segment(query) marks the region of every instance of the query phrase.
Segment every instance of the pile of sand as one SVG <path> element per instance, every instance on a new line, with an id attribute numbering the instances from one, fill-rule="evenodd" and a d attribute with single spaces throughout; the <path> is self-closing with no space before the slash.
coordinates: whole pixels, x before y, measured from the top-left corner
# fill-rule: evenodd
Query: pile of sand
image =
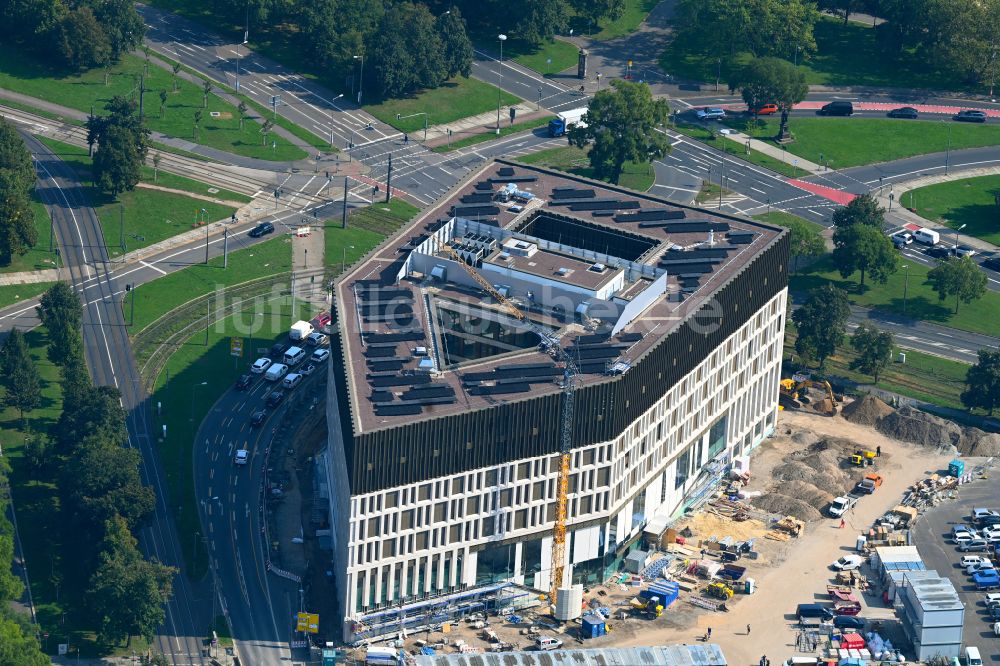
<path id="1" fill-rule="evenodd" d="M 799 481 L 790 481 L 780 488 L 780 492 L 785 495 L 804 502 L 821 512 L 832 500 L 836 496 L 816 485 Z"/>
<path id="2" fill-rule="evenodd" d="M 963 439 L 963 429 L 955 423 L 921 411 L 909 406 L 904 406 L 886 416 L 875 425 L 876 429 L 884 435 L 900 440 L 934 448 L 958 448 Z"/>
<path id="3" fill-rule="evenodd" d="M 772 492 L 754 500 L 754 505 L 760 509 L 780 515 L 790 515 L 804 521 L 813 521 L 822 517 L 820 511 L 801 499 L 790 497 L 779 492 Z"/>
<path id="4" fill-rule="evenodd" d="M 962 440 L 958 448 L 960 453 L 964 455 L 988 457 L 993 456 L 1000 456 L 1000 434 L 988 433 L 977 428 L 971 427 L 965 427 Z"/>
<path id="5" fill-rule="evenodd" d="M 868 394 L 862 398 L 853 401 L 842 409 L 842 414 L 844 418 L 853 423 L 865 426 L 874 426 L 887 416 L 893 413 L 893 408 L 875 396 Z"/>
<path id="6" fill-rule="evenodd" d="M 676 528 L 678 532 L 686 526 L 698 540 L 707 540 L 714 537 L 720 539 L 729 536 L 737 540 L 744 540 L 761 537 L 767 530 L 767 526 L 758 520 L 735 521 L 702 509 L 678 524 Z"/>

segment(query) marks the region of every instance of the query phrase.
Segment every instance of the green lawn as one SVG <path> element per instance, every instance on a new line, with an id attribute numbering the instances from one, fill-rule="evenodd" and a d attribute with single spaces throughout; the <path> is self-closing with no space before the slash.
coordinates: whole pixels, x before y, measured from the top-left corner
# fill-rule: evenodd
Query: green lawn
<path id="1" fill-rule="evenodd" d="M 949 408 L 964 409 L 960 397 L 969 365 L 907 349 L 905 363 L 898 363 L 898 347 L 893 354 L 893 361 L 880 376 L 877 387 L 919 400 Z M 843 378 L 860 384 L 872 385 L 872 377 L 849 369 L 850 362 L 856 358 L 856 354 L 849 344 L 844 344 L 826 363 L 826 375 Z M 789 326 L 786 332 L 785 349 L 787 354 L 794 354 L 795 327 Z"/>
<path id="2" fill-rule="evenodd" d="M 85 122 L 72 118 L 68 118 L 58 114 L 27 104 L 14 100 L 4 99 L 0 101 L 0 106 L 4 106 L 23 111 L 55 121 L 77 126 L 83 126 Z"/>
<path id="3" fill-rule="evenodd" d="M 601 20 L 595 31 L 594 25 L 588 25 L 578 17 L 572 22 L 578 34 L 587 34 L 593 39 L 599 41 L 606 41 L 633 33 L 640 25 L 653 8 L 658 4 L 659 0 L 624 0 L 625 7 L 622 17 L 616 20 Z"/>
<path id="4" fill-rule="evenodd" d="M 220 188 L 192 179 L 166 172 L 160 167 L 154 180 L 154 171 L 152 167 L 144 166 L 142 172 L 142 181 L 146 183 L 224 200 L 241 203 L 246 203 L 253 201 L 251 197 L 225 189 Z"/>
<path id="5" fill-rule="evenodd" d="M 783 175 L 795 177 L 804 175 L 803 170 L 795 168 L 794 166 L 753 149 L 747 154 L 744 148 L 739 145 L 734 141 L 712 132 L 708 127 L 680 122 L 675 124 L 674 129 L 678 132 L 695 139 L 706 143 L 735 157 Z"/>
<path id="6" fill-rule="evenodd" d="M 585 177 L 594 178 L 593 171 L 587 158 L 587 151 L 573 146 L 566 146 L 544 150 L 519 157 L 518 161 L 528 164 L 557 169 Z M 625 166 L 619 182 L 620 186 L 639 191 L 644 192 L 652 186 L 655 178 L 650 164 L 639 164 L 628 161 Z"/>
<path id="7" fill-rule="evenodd" d="M 862 86 L 889 86 L 897 88 L 926 88 L 950 90 L 962 90 L 968 87 L 955 76 L 930 70 L 911 54 L 905 54 L 899 59 L 888 58 L 876 47 L 874 33 L 871 27 L 851 22 L 845 26 L 842 21 L 831 18 L 823 18 L 816 25 L 815 34 L 818 50 L 815 56 L 799 61 L 809 85 Z M 695 81 L 715 83 L 719 58 L 698 42 L 697 37 L 691 40 L 679 39 L 668 43 L 660 58 L 660 66 L 666 72 L 676 77 Z M 749 53 L 738 53 L 733 58 L 724 53 L 721 71 L 724 86 L 729 72 L 737 69 L 750 59 Z"/>
<path id="8" fill-rule="evenodd" d="M 790 213 L 782 211 L 773 211 L 753 216 L 753 219 L 777 226 L 788 227 L 790 223 L 798 222 L 815 227 L 817 231 L 822 231 L 824 228 L 820 225 Z"/>
<path id="9" fill-rule="evenodd" d="M 452 142 L 430 148 L 431 152 L 444 153 L 496 139 L 497 135 L 492 132 L 481 132 L 469 135 L 461 133 L 452 136 Z M 546 116 L 533 119 L 523 123 L 517 123 L 513 126 L 507 125 L 501 126 L 500 137 L 506 136 L 523 132 L 546 126 L 552 117 Z M 456 139 L 455 136 L 461 137 Z"/>
<path id="10" fill-rule="evenodd" d="M 381 237 L 385 237 L 396 231 L 399 227 L 419 213 L 421 209 L 400 198 L 392 198 L 388 203 L 378 202 L 353 211 L 349 211 L 348 224 L 349 229 L 358 229 L 371 232 Z M 335 254 L 341 250 L 337 240 L 337 233 L 342 231 L 339 227 L 339 219 L 333 218 L 328 223 L 326 238 L 326 253 L 327 265 L 332 266 L 334 262 L 339 260 Z M 371 243 L 365 251 L 376 245 Z M 331 228 L 335 233 L 330 234 Z"/>
<path id="11" fill-rule="evenodd" d="M 796 140 L 784 146 L 789 153 L 820 164 L 828 162 L 831 169 L 835 169 L 896 160 L 916 155 L 947 151 L 950 142 L 951 150 L 996 145 L 1000 144 L 1000 126 L 960 124 L 949 121 L 941 122 L 851 118 L 805 118 L 793 117 L 788 125 Z M 764 128 L 755 135 L 763 140 L 777 134 L 779 119 L 767 118 Z M 724 123 L 743 132 L 745 123 L 742 118 L 733 118 Z"/>
<path id="12" fill-rule="evenodd" d="M 123 254 L 121 243 L 123 229 L 125 251 L 142 248 L 196 227 L 198 220 L 212 222 L 230 217 L 236 208 L 189 197 L 179 194 L 142 188 L 123 193 L 115 200 L 103 193 L 88 187 L 88 193 L 101 222 L 105 243 L 111 258 Z M 43 142 L 78 173 L 83 182 L 89 182 L 91 161 L 85 147 L 74 146 L 44 137 L 38 137 Z M 186 178 L 174 177 L 172 187 L 207 193 L 208 186 Z M 152 168 L 145 167 L 142 174 L 152 180 Z M 121 218 L 124 210 L 124 226 Z"/>
<path id="13" fill-rule="evenodd" d="M 917 213 L 927 219 L 956 229 L 965 225 L 962 232 L 1000 246 L 1000 209 L 996 198 L 1000 193 L 1000 175 L 992 175 L 935 184 L 908 191 L 900 196 L 900 203 L 909 208 L 915 208 Z"/>
<path id="14" fill-rule="evenodd" d="M 403 132 L 415 132 L 424 128 L 424 115 L 400 120 L 395 119 L 397 114 L 404 116 L 417 113 L 427 113 L 427 125 L 431 126 L 448 123 L 482 113 L 497 110 L 497 88 L 491 84 L 460 76 L 450 80 L 438 88 L 426 90 L 404 98 L 387 100 L 377 104 L 369 104 L 362 107 L 377 119 Z M 501 96 L 502 112 L 502 122 L 508 122 L 507 107 L 522 100 L 504 91 Z"/>
<path id="15" fill-rule="evenodd" d="M 937 295 L 925 281 L 929 268 L 915 262 L 907 262 L 908 271 L 901 269 L 889 278 L 885 285 L 869 285 L 865 293 L 859 295 L 857 287 L 860 274 L 856 273 L 848 280 L 844 280 L 834 266 L 831 255 L 827 255 L 809 266 L 802 269 L 790 278 L 790 289 L 803 292 L 829 282 L 847 291 L 851 301 L 859 305 L 903 315 L 903 300 L 904 282 L 907 286 L 906 316 L 916 319 L 931 321 L 955 328 L 991 335 L 997 335 L 996 322 L 1000 321 L 1000 293 L 987 290 L 983 298 L 970 304 L 961 304 L 958 314 L 953 314 L 955 300 L 940 301 Z"/>
<path id="16" fill-rule="evenodd" d="M 34 217 L 34 223 L 37 234 L 37 242 L 25 255 L 13 255 L 9 264 L 0 265 L 0 273 L 7 273 L 31 271 L 55 268 L 55 253 L 49 251 L 49 245 L 51 229 L 51 222 L 47 210 L 38 197 L 37 193 L 33 193 L 31 207 Z M 56 242 L 53 238 L 53 248 Z"/>
<path id="17" fill-rule="evenodd" d="M 557 39 L 551 39 L 538 46 L 511 40 L 504 46 L 504 58 L 510 58 L 522 65 L 543 75 L 555 74 L 571 68 L 577 68 L 579 49 L 573 44 Z"/>
<path id="18" fill-rule="evenodd" d="M 43 282 L 41 283 L 36 283 L 0 286 L 0 309 L 16 303 L 36 297 L 48 289 L 55 282 Z"/>
<path id="19" fill-rule="evenodd" d="M 267 146 L 263 145 L 260 125 L 253 121 L 246 122 L 243 131 L 240 127 L 237 109 L 214 95 L 208 96 L 208 105 L 205 109 L 200 85 L 177 78 L 178 92 L 173 92 L 173 73 L 150 64 L 146 80 L 145 109 L 149 129 L 176 137 L 194 140 L 207 146 L 238 154 L 268 160 L 296 160 L 306 157 L 306 153 L 272 132 L 268 137 Z M 65 72 L 34 60 L 23 50 L 5 49 L 0 52 L 0 86 L 42 99 L 55 101 L 64 106 L 87 112 L 104 113 L 104 105 L 115 95 L 128 96 L 136 89 L 145 64 L 142 58 L 125 54 L 119 64 L 111 68 L 108 85 L 104 85 L 105 71 L 99 68 L 81 74 Z M 195 139 L 193 113 L 202 110 L 201 130 Z M 168 92 L 168 100 L 161 118 L 159 93 L 162 89 Z"/>

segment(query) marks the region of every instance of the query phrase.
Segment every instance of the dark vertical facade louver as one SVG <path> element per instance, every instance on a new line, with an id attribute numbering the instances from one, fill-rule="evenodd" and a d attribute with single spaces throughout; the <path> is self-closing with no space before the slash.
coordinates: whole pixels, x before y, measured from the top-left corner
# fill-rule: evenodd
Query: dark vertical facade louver
<path id="1" fill-rule="evenodd" d="M 343 435 L 352 495 L 371 492 L 524 458 L 552 454 L 558 451 L 562 393 L 531 397 L 493 407 L 413 422 L 357 435 L 350 431 L 352 425 L 342 353 L 334 373 L 342 413 Z M 715 308 L 723 313 L 722 324 L 711 333 L 698 332 L 686 322 L 669 334 L 619 378 L 576 390 L 574 447 L 606 441 L 618 436 L 765 304 L 787 285 L 789 237 L 785 230 L 714 295 Z M 705 303 L 698 313 L 712 312 L 712 306 Z"/>

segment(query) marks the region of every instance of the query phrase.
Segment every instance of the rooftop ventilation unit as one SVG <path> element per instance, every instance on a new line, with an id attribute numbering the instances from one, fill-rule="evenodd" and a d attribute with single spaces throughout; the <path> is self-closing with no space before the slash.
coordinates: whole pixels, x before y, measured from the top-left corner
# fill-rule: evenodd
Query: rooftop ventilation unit
<path id="1" fill-rule="evenodd" d="M 558 276 L 563 277 L 570 275 L 573 271 L 572 269 L 564 267 L 560 267 L 555 270 L 555 274 Z"/>
<path id="2" fill-rule="evenodd" d="M 599 273 L 603 273 L 607 268 L 604 264 L 600 263 L 596 263 L 590 266 L 588 270 L 592 272 Z"/>

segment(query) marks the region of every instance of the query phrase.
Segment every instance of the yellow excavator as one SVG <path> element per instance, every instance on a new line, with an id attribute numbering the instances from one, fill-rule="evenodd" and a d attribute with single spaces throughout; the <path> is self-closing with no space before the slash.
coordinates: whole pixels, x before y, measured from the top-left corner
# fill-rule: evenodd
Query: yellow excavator
<path id="1" fill-rule="evenodd" d="M 806 409 L 805 405 L 810 405 L 811 409 L 819 413 L 830 416 L 835 416 L 838 412 L 838 401 L 829 382 L 813 380 L 807 375 L 796 374 L 791 378 L 782 379 L 779 383 L 779 405 L 786 409 Z M 808 398 L 807 393 L 809 388 L 815 388 L 826 394 L 822 400 L 813 401 Z"/>

